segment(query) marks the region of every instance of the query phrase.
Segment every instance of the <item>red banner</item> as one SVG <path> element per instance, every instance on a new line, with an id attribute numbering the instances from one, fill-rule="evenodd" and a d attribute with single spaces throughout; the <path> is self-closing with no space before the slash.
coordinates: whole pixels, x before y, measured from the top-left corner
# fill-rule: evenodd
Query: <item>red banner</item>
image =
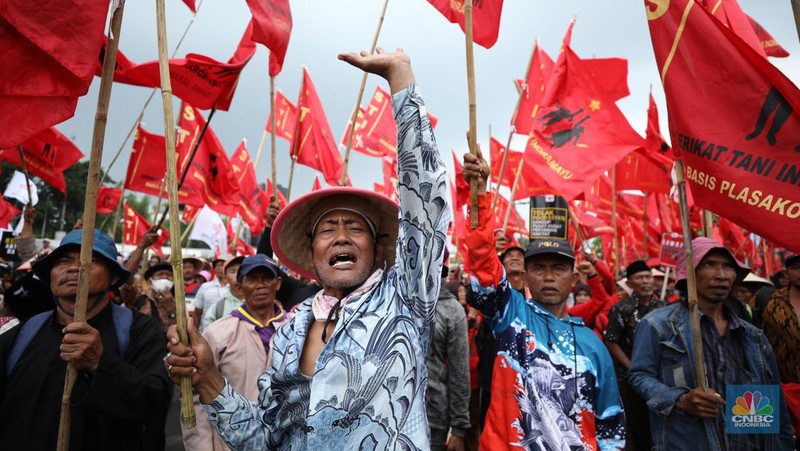
<path id="1" fill-rule="evenodd" d="M 269 199 L 266 194 L 258 185 L 256 176 L 252 161 L 247 150 L 245 141 L 242 141 L 234 153 L 231 160 L 231 166 L 237 186 L 239 187 L 238 193 L 238 211 L 249 227 L 253 235 L 260 235 L 265 226 L 266 212 L 269 205 Z"/>
<path id="2" fill-rule="evenodd" d="M 291 142 L 294 138 L 297 120 L 297 107 L 293 104 L 278 90 L 275 94 L 275 117 L 277 136 Z M 272 111 L 266 125 L 266 131 L 272 134 Z"/>
<path id="3" fill-rule="evenodd" d="M 40 178 L 45 182 L 61 192 L 66 194 L 66 184 L 63 173 L 70 167 L 79 161 L 84 155 L 70 140 L 56 129 L 52 127 L 28 139 L 21 144 L 28 172 Z M 0 150 L 0 159 L 21 168 L 20 156 L 17 147 Z"/>
<path id="4" fill-rule="evenodd" d="M 21 213 L 21 211 L 13 205 L 0 196 L 0 227 L 4 228 L 8 228 L 10 222 L 13 218 Z"/>
<path id="5" fill-rule="evenodd" d="M 99 214 L 112 214 L 117 207 L 121 198 L 123 191 L 122 189 L 105 186 L 100 186 L 98 193 L 96 207 L 96 212 Z"/>
<path id="6" fill-rule="evenodd" d="M 651 35 L 666 94 L 673 147 L 685 163 L 687 184 L 698 206 L 712 211 L 792 251 L 800 251 L 800 193 L 800 165 L 797 160 L 800 146 L 800 90 L 747 42 L 692 0 L 674 0 L 656 7 L 646 1 Z"/>
<path id="7" fill-rule="evenodd" d="M 747 17 L 750 23 L 753 28 L 755 33 L 765 52 L 769 56 L 779 58 L 789 57 L 789 52 L 784 49 L 771 34 L 754 19 L 748 15 Z"/>
<path id="8" fill-rule="evenodd" d="M 141 242 L 145 235 L 151 227 L 148 221 L 129 205 L 125 202 L 124 209 L 123 244 L 133 245 L 137 245 Z M 161 248 L 169 237 L 169 235 L 163 227 L 159 227 L 159 237 L 155 243 L 150 247 L 163 258 L 163 254 Z"/>
<path id="9" fill-rule="evenodd" d="M 497 41 L 503 4 L 503 0 L 483 0 L 478 2 L 473 1 L 472 15 L 473 21 L 473 41 L 477 44 L 490 49 Z M 428 2 L 444 15 L 450 23 L 456 23 L 461 27 L 462 31 L 465 29 L 464 0 L 428 0 Z"/>
<path id="10" fill-rule="evenodd" d="M 253 28 L 252 39 L 270 48 L 269 76 L 275 76 L 281 71 L 291 34 L 293 24 L 289 0 L 246 0 L 253 18 Z"/>

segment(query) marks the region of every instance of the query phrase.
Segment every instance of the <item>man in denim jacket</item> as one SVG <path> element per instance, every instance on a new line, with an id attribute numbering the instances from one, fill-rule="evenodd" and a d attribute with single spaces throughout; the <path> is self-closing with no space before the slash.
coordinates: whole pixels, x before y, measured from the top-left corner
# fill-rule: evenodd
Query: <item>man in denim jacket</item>
<path id="1" fill-rule="evenodd" d="M 791 450 L 791 428 L 784 399 L 779 399 L 775 415 L 780 422 L 780 434 L 727 434 L 725 428 L 726 411 L 723 397 L 727 384 L 755 384 L 764 385 L 780 383 L 774 354 L 762 331 L 735 316 L 724 304 L 735 281 L 743 279 L 750 270 L 735 259 L 731 252 L 715 241 L 700 237 L 692 242 L 697 282 L 697 293 L 708 391 L 698 388 L 689 313 L 686 302 L 682 301 L 652 312 L 645 317 L 637 328 L 628 380 L 648 404 L 653 442 L 658 450 Z M 687 273 L 682 253 L 677 263 L 678 271 L 676 287 L 685 294 Z"/>

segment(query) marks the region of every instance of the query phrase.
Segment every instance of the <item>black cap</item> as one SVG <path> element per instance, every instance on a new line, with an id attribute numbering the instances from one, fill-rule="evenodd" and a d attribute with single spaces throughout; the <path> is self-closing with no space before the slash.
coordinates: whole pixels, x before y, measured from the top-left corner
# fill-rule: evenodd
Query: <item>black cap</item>
<path id="1" fill-rule="evenodd" d="M 800 260 L 800 254 L 790 252 L 786 254 L 784 261 L 784 267 L 787 267 L 797 261 Z"/>
<path id="2" fill-rule="evenodd" d="M 634 274 L 641 272 L 648 272 L 652 273 L 651 269 L 644 260 L 637 260 L 628 265 L 626 269 L 626 276 L 629 280 Z"/>
<path id="3" fill-rule="evenodd" d="M 551 254 L 564 256 L 574 261 L 575 259 L 574 252 L 571 246 L 565 240 L 555 239 L 537 239 L 530 243 L 524 255 L 526 261 L 531 258 L 543 255 Z"/>
<path id="4" fill-rule="evenodd" d="M 152 277 L 153 274 L 159 271 L 164 270 L 169 271 L 171 274 L 173 269 L 172 264 L 163 261 L 151 266 L 145 271 L 144 278 L 146 280 Z"/>

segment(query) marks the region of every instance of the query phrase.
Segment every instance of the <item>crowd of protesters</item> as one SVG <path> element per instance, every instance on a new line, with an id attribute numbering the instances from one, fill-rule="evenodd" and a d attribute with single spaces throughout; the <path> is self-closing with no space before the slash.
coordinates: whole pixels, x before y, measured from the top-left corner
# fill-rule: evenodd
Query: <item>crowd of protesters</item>
<path id="1" fill-rule="evenodd" d="M 95 229 L 87 321 L 72 321 L 77 293 L 80 242 L 84 231 L 79 224 L 54 248 L 36 249 L 32 227 L 36 209 L 26 209 L 17 248 L 22 265 L 0 264 L 4 293 L 0 335 L 0 450 L 56 449 L 63 382 L 68 361 L 79 370 L 72 395 L 70 450 L 165 449 L 164 426 L 179 377 L 191 377 L 197 426 L 182 432 L 187 450 L 262 449 L 477 449 L 786 450 L 795 448 L 800 419 L 800 255 L 787 253 L 783 268 L 769 280 L 757 277 L 724 246 L 706 237 L 693 239 L 694 273 L 679 259 L 674 278 L 648 261 L 633 261 L 616 274 L 592 252 L 577 253 L 567 241 L 537 238 L 524 248 L 495 228 L 486 187 L 488 166 L 481 156 L 465 155 L 463 174 L 477 188 L 479 225 L 466 231 L 467 255 L 451 258 L 446 246 L 449 218 L 444 170 L 407 55 L 382 52 L 340 55 L 341 60 L 385 78 L 391 88 L 398 127 L 399 205 L 370 191 L 346 187 L 322 190 L 300 197 L 283 209 L 271 204 L 256 255 L 182 260 L 184 287 L 174 286 L 173 265 L 156 257 L 144 259 L 158 235 L 150 231 L 124 262 L 110 236 Z M 733 415 L 726 408 L 726 387 L 736 385 L 779 386 L 781 395 L 770 400 L 777 433 L 733 433 L 725 422 Z M 175 292 L 183 290 L 190 317 L 188 347 L 177 340 Z M 687 297 L 688 279 L 696 280 L 700 334 L 692 334 Z M 700 379 L 694 340 L 702 340 L 704 371 Z"/>

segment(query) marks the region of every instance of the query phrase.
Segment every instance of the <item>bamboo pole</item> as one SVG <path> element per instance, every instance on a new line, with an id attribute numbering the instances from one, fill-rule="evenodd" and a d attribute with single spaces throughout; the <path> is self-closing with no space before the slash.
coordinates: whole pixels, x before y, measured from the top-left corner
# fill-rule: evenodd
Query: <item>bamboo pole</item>
<path id="1" fill-rule="evenodd" d="M 181 243 L 187 240 L 187 238 L 190 234 L 199 216 L 199 212 L 197 213 L 187 225 L 186 228 L 180 238 Z"/>
<path id="2" fill-rule="evenodd" d="M 616 179 L 616 168 L 614 165 L 611 169 L 611 180 L 612 188 L 611 186 L 612 202 L 612 218 L 613 240 L 613 251 L 615 259 L 615 279 L 622 265 L 620 260 L 619 245 L 618 225 L 617 216 L 617 202 Z"/>
<path id="3" fill-rule="evenodd" d="M 662 283 L 660 299 L 665 301 L 665 297 L 671 268 L 670 267 L 666 267 L 666 269 L 663 282 Z"/>
<path id="4" fill-rule="evenodd" d="M 676 160 L 674 169 L 677 176 L 683 237 L 687 278 L 687 292 L 690 323 L 694 349 L 695 365 L 698 387 L 704 390 L 708 389 L 703 351 L 703 345 L 699 322 L 696 274 L 694 267 L 694 259 L 692 247 L 692 242 L 684 168 L 683 160 Z"/>
<path id="5" fill-rule="evenodd" d="M 711 238 L 713 237 L 713 213 L 705 208 L 702 213 L 704 236 Z"/>
<path id="6" fill-rule="evenodd" d="M 154 88 L 151 92 L 141 109 L 137 117 L 122 143 L 109 164 L 107 169 L 103 173 L 100 183 L 101 187 L 109 172 L 121 154 L 133 133 L 142 120 L 146 109 L 158 91 L 158 88 Z M 195 19 L 200 10 L 203 0 L 200 0 L 197 5 L 196 10 L 183 32 L 177 44 L 172 53 L 171 58 L 175 57 Z"/>
<path id="7" fill-rule="evenodd" d="M 568 213 L 571 221 L 575 229 L 576 235 L 582 245 L 585 240 L 582 232 L 580 227 L 580 223 L 577 217 L 574 213 L 574 211 L 571 205 L 568 205 Z"/>
<path id="8" fill-rule="evenodd" d="M 109 36 L 100 85 L 91 146 L 83 215 L 83 230 L 81 242 L 78 291 L 74 308 L 73 322 L 85 322 L 91 272 L 96 210 L 96 202 L 99 186 L 103 147 L 110 99 L 124 9 L 124 2 L 120 2 L 112 13 Z M 77 368 L 70 362 L 67 367 L 62 397 L 57 445 L 58 451 L 67 451 L 70 446 L 71 420 L 71 396 L 74 384 L 78 374 Z"/>
<path id="9" fill-rule="evenodd" d="M 291 201 L 291 193 L 296 162 L 300 151 L 299 134 L 301 122 L 303 115 L 300 104 L 300 100 L 302 100 L 305 87 L 305 70 L 304 68 L 300 88 L 300 93 L 298 97 L 298 102 L 297 106 L 298 110 L 296 117 L 296 121 L 293 138 L 291 143 L 290 154 L 291 158 L 290 171 L 287 192 L 287 201 Z M 277 192 L 277 185 L 273 185 L 273 189 Z M 274 194 L 277 198 L 277 193 Z"/>
<path id="10" fill-rule="evenodd" d="M 359 92 L 357 98 L 351 117 L 349 128 L 349 134 L 345 151 L 342 174 L 339 183 L 340 186 L 345 186 L 347 178 L 349 159 L 354 138 L 355 127 L 359 109 L 362 101 L 368 75 L 369 74 L 365 71 L 362 76 Z M 389 0 L 384 0 L 384 2 L 377 26 L 370 49 L 370 54 L 373 54 L 375 51 L 387 8 Z"/>
<path id="11" fill-rule="evenodd" d="M 796 30 L 798 34 L 798 38 L 800 39 L 800 0 L 791 0 L 791 2 L 796 29 Z"/>
<path id="12" fill-rule="evenodd" d="M 515 128 L 515 124 L 521 102 L 525 92 L 525 90 L 518 90 L 518 96 L 511 121 L 511 128 L 510 128 L 506 146 L 500 168 L 498 187 L 503 179 L 507 163 L 508 157 L 510 153 L 510 147 L 513 135 L 516 131 Z M 530 74 L 530 67 L 532 63 L 538 43 L 538 38 L 536 38 L 531 54 L 526 72 L 525 78 L 526 82 Z M 494 212 L 496 205 L 496 198 L 494 198 L 491 207 L 491 211 Z"/>
<path id="13" fill-rule="evenodd" d="M 277 172 L 276 168 L 277 162 L 276 134 L 275 133 L 276 128 L 275 105 L 274 101 L 275 97 L 275 88 L 274 77 L 270 77 L 270 106 L 272 114 L 272 129 L 273 131 L 271 135 L 271 177 L 273 188 L 273 199 L 278 199 L 277 176 Z"/>
<path id="14" fill-rule="evenodd" d="M 164 121 L 167 161 L 167 170 L 166 174 L 169 205 L 174 213 L 178 211 L 177 158 L 175 150 L 175 132 L 173 112 L 173 103 L 167 51 L 166 23 L 165 4 L 164 0 L 156 0 L 156 7 L 159 63 Z M 183 376 L 180 380 L 182 415 L 183 425 L 188 429 L 195 427 L 196 421 L 193 405 L 191 378 Z M 177 289 L 175 293 L 177 331 L 183 344 L 189 347 L 186 307 L 183 289 Z M 179 241 L 171 240 L 171 254 L 174 280 L 175 286 L 180 287 L 184 285 L 182 266 L 182 250 Z M 169 231 L 171 236 L 181 237 L 179 216 L 173 213 L 170 217 Z"/>
<path id="15" fill-rule="evenodd" d="M 468 142 L 469 150 L 472 155 L 478 155 L 477 142 L 477 118 L 475 77 L 473 48 L 474 44 L 473 39 L 473 18 L 472 11 L 473 5 L 471 1 L 464 1 L 465 28 L 466 57 L 467 71 L 468 92 L 469 112 L 469 121 Z M 470 183 L 471 198 L 470 218 L 472 228 L 477 228 L 479 221 L 478 215 L 477 180 L 473 179 Z"/>
<path id="16" fill-rule="evenodd" d="M 509 200 L 509 207 L 506 211 L 503 224 L 502 231 L 504 235 L 506 231 L 514 201 L 515 196 L 518 184 L 521 178 L 522 168 L 524 163 L 524 159 L 520 159 L 513 185 L 512 184 L 511 194 Z M 496 196 L 499 196 L 499 193 L 496 193 Z"/>
<path id="17" fill-rule="evenodd" d="M 291 193 L 293 181 L 294 172 L 297 159 L 297 156 L 292 156 L 290 167 L 290 171 L 287 192 L 287 201 L 291 201 Z M 277 186 L 273 186 L 273 190 L 277 191 Z M 277 196 L 277 193 L 274 194 Z"/>

